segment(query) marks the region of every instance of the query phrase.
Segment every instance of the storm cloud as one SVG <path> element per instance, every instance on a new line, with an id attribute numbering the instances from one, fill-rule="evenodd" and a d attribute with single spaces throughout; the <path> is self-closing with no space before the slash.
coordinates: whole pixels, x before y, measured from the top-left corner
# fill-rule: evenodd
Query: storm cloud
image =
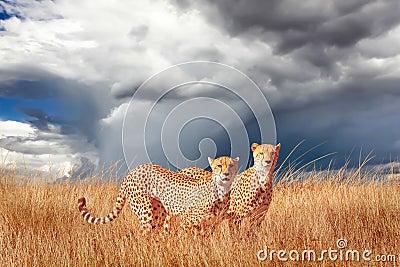
<path id="1" fill-rule="evenodd" d="M 255 1 L 250 4 L 246 1 L 206 1 L 200 3 L 193 1 L 176 1 L 182 10 L 199 9 L 207 19 L 236 38 L 240 38 L 244 42 L 261 42 L 271 49 L 271 56 L 260 53 L 260 59 L 254 61 L 250 73 L 258 82 L 266 80 L 270 86 L 265 86 L 264 93 L 270 101 L 275 116 L 279 140 L 291 148 L 304 139 L 309 146 L 323 144 L 317 152 L 304 158 L 305 162 L 309 161 L 318 154 L 322 155 L 338 151 L 336 158 L 339 167 L 348 158 L 355 159 L 358 155 L 347 156 L 353 151 L 363 150 L 367 152 L 372 151 L 376 158 L 372 162 L 379 163 L 399 158 L 400 81 L 399 42 L 400 3 L 396 1 L 304 1 L 300 4 L 296 1 Z"/>

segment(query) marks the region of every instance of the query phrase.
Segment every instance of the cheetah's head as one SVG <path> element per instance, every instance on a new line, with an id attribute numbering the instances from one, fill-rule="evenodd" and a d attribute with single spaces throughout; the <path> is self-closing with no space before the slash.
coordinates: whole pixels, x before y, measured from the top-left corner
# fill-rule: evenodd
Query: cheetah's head
<path id="1" fill-rule="evenodd" d="M 237 157 L 233 159 L 229 157 L 225 156 L 214 159 L 209 157 L 208 160 L 213 173 L 213 175 L 217 185 L 224 188 L 227 193 L 230 189 L 232 182 L 233 182 L 237 172 L 238 166 L 239 157 Z"/>
<path id="2" fill-rule="evenodd" d="M 268 173 L 268 172 L 272 171 L 276 164 L 278 158 L 281 145 L 279 144 L 276 146 L 269 144 L 261 144 L 253 143 L 251 147 L 252 152 L 253 150 L 254 165 L 258 171 L 263 171 Z"/>

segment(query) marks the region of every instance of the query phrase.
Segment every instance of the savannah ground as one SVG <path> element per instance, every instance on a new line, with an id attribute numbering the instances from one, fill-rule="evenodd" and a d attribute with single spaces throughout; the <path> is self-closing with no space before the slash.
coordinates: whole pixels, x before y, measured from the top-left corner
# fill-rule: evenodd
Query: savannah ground
<path id="1" fill-rule="evenodd" d="M 300 182 L 288 172 L 283 176 L 292 177 L 290 182 L 280 182 L 274 186 L 273 200 L 260 229 L 247 231 L 248 221 L 243 222 L 244 229 L 235 234 L 231 234 L 226 221 L 219 225 L 211 235 L 204 236 L 183 232 L 173 225 L 171 233 L 165 234 L 154 232 L 146 236 L 140 234 L 138 221 L 126 205 L 118 219 L 107 225 L 90 225 L 84 222 L 77 208 L 77 198 L 83 196 L 87 197 L 89 211 L 96 215 L 105 215 L 112 209 L 119 187 L 115 177 L 108 183 L 100 183 L 97 176 L 90 181 L 74 184 L 67 182 L 56 184 L 33 182 L 38 177 L 33 177 L 31 182 L 19 178 L 16 171 L 6 172 L 3 168 L 0 172 L 0 266 L 255 266 L 289 265 L 324 266 L 396 266 L 400 264 L 400 188 L 397 181 L 386 182 L 374 180 L 365 181 L 358 170 L 351 172 L 313 173 L 304 181 Z M 330 260 L 327 253 L 322 261 L 317 261 L 323 251 L 331 249 L 339 250 L 333 257 L 341 252 L 344 259 Z M 271 263 L 269 256 L 271 250 L 286 250 L 287 262 L 280 261 L 275 252 Z M 345 254 L 347 250 L 358 250 L 361 259 L 346 261 Z M 301 260 L 303 250 L 315 250 L 317 260 L 307 259 Z M 267 246 L 268 259 L 261 262 L 256 255 Z M 345 239 L 348 245 L 340 250 L 337 245 L 338 239 Z M 370 250 L 372 254 L 367 255 L 371 261 L 362 260 L 362 253 L 366 250 Z M 296 250 L 299 254 L 299 261 L 293 261 L 288 257 L 296 258 L 296 253 L 291 250 Z M 262 251 L 259 256 L 266 257 Z"/>

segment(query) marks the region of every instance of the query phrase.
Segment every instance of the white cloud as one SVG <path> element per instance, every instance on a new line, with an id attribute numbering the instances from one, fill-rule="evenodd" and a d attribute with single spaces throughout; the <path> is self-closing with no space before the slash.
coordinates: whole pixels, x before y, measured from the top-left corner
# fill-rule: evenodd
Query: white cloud
<path id="1" fill-rule="evenodd" d="M 30 125 L 25 123 L 21 123 L 21 122 L 6 120 L 8 121 L 1 121 L 0 119 L 0 130 L 1 128 L 0 135 L 0 139 L 3 138 L 11 136 L 14 137 L 32 137 L 34 133 L 34 128 Z"/>
<path id="2" fill-rule="evenodd" d="M 45 1 L 41 4 L 25 2 L 24 6 L 17 8 L 22 15 L 26 17 L 24 20 L 14 17 L 3 22 L 3 26 L 7 31 L 0 40 L 0 47 L 8 48 L 0 52 L 0 60 L 9 64 L 23 64 L 36 65 L 66 78 L 75 79 L 91 84 L 98 82 L 107 82 L 110 86 L 126 81 L 139 82 L 160 70 L 173 64 L 191 60 L 219 60 L 229 64 L 244 67 L 262 54 L 264 59 L 271 57 L 271 50 L 265 43 L 255 42 L 244 43 L 238 38 L 232 38 L 229 34 L 209 23 L 199 11 L 194 10 L 181 13 L 178 8 L 165 1 L 138 2 L 134 1 L 122 1 L 111 4 L 106 0 L 80 2 L 65 0 L 52 3 Z M 54 15 L 45 16 L 46 12 Z M 44 17 L 38 20 L 41 13 Z"/>
<path id="3" fill-rule="evenodd" d="M 44 178 L 50 178 L 55 179 L 63 176 L 67 174 L 71 171 L 72 164 L 75 162 L 79 162 L 79 159 L 62 154 L 46 154 L 38 155 L 15 152 L 16 151 L 10 151 L 6 149 L 0 149 L 1 151 L 0 155 L 3 167 L 8 168 L 15 168 L 24 169 L 28 170 L 42 173 Z"/>
<path id="4" fill-rule="evenodd" d="M 73 165 L 79 163 L 82 157 L 88 158 L 92 162 L 98 165 L 98 156 L 96 150 L 93 145 L 86 142 L 80 137 L 76 135 L 62 135 L 58 126 L 50 125 L 51 132 L 42 132 L 33 128 L 30 124 L 13 121 L 0 121 L 0 140 L 1 150 L 0 161 L 5 168 L 13 167 L 24 168 L 42 172 L 45 176 L 56 175 L 50 178 L 57 178 L 67 174 L 71 169 Z"/>

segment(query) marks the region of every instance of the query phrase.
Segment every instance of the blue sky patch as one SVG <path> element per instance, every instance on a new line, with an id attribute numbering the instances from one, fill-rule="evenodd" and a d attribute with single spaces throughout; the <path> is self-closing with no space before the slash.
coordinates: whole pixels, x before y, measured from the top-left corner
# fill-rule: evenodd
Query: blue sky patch
<path id="1" fill-rule="evenodd" d="M 57 100 L 52 98 L 34 99 L 26 99 L 18 97 L 10 97 L 8 98 L 0 97 L 0 120 L 12 120 L 14 121 L 25 122 L 33 117 L 29 115 L 28 116 L 26 111 L 31 110 L 39 110 L 46 114 L 49 117 L 66 117 L 71 112 L 67 112 L 66 107 L 60 104 Z"/>
<path id="2" fill-rule="evenodd" d="M 2 3 L 0 3 L 0 20 L 5 20 L 9 19 L 13 17 L 16 17 L 20 19 L 24 19 L 24 17 L 17 13 L 8 13 L 6 9 Z M 13 6 L 17 6 L 17 4 L 10 1 L 3 0 L 1 1 L 9 5 Z"/>

